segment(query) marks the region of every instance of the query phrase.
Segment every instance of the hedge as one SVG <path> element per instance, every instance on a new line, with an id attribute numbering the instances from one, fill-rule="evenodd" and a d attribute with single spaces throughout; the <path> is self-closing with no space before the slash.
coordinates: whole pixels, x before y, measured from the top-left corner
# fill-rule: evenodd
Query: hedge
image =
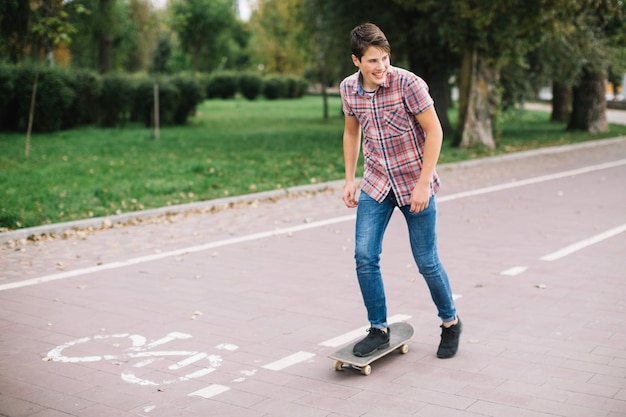
<path id="1" fill-rule="evenodd" d="M 229 99 L 234 98 L 238 90 L 238 78 L 235 72 L 218 72 L 210 75 L 208 79 L 207 91 L 206 98 L 214 98 Z"/>
<path id="2" fill-rule="evenodd" d="M 210 74 L 180 74 L 165 76 L 136 75 L 125 73 L 114 73 L 102 75 L 90 70 L 80 69 L 63 69 L 58 67 L 0 64 L 0 130 L 26 132 L 35 75 L 39 72 L 33 127 L 34 132 L 46 132 L 86 125 L 99 125 L 105 127 L 123 126 L 126 122 L 139 122 L 148 126 L 152 125 L 154 103 L 153 88 L 156 80 L 159 86 L 160 125 L 184 124 L 204 99 L 232 99 L 238 94 L 251 101 L 263 95 L 266 99 L 295 98 L 302 97 L 308 85 L 304 78 L 290 75 L 261 75 L 257 72 L 236 72 L 222 71 Z"/>
<path id="3" fill-rule="evenodd" d="M 134 99 L 135 109 L 133 121 L 143 122 L 145 126 L 154 126 L 154 98 L 155 80 L 146 77 L 139 80 L 136 85 Z M 159 125 L 170 125 L 174 124 L 175 116 L 181 100 L 181 93 L 174 83 L 165 78 L 156 80 L 158 85 L 159 105 Z"/>
<path id="4" fill-rule="evenodd" d="M 263 86 L 263 80 L 261 76 L 257 73 L 253 72 L 245 72 L 239 75 L 239 91 L 241 92 L 242 96 L 249 100 L 254 100 L 261 94 Z"/>
<path id="5" fill-rule="evenodd" d="M 124 124 L 131 119 L 132 111 L 135 107 L 133 102 L 136 84 L 132 76 L 124 73 L 113 73 L 103 76 L 102 89 L 99 99 L 99 121 L 102 126 L 107 127 L 113 127 Z"/>

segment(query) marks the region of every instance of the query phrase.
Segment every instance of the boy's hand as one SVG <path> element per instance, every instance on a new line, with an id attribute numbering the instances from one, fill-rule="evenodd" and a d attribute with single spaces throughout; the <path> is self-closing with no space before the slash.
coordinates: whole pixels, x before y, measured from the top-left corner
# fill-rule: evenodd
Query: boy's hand
<path id="1" fill-rule="evenodd" d="M 430 187 L 430 183 L 422 184 L 418 183 L 411 193 L 410 206 L 410 212 L 416 213 L 424 210 L 428 207 L 431 194 Z"/>
<path id="2" fill-rule="evenodd" d="M 345 204 L 348 208 L 353 208 L 357 207 L 358 203 L 356 199 L 356 185 L 353 183 L 346 183 L 345 188 L 344 186 L 343 200 Z"/>

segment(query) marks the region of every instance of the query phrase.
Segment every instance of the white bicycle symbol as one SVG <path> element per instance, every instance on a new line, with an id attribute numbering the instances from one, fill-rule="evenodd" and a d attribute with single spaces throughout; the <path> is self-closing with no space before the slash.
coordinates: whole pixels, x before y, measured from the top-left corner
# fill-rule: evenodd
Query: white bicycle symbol
<path id="1" fill-rule="evenodd" d="M 106 361 L 114 361 L 118 364 L 134 359 L 140 359 L 137 363 L 133 364 L 131 369 L 127 369 L 122 372 L 121 376 L 124 381 L 141 385 L 155 386 L 183 381 L 204 376 L 216 370 L 223 363 L 220 355 L 211 355 L 205 352 L 191 351 L 171 351 L 161 350 L 153 351 L 152 349 L 172 341 L 191 338 L 191 335 L 177 332 L 172 332 L 163 338 L 149 342 L 143 335 L 125 333 L 81 338 L 68 342 L 49 351 L 44 360 L 71 363 Z M 123 354 L 108 354 L 96 356 L 66 356 L 62 353 L 67 349 L 86 343 L 92 340 L 98 341 L 108 339 L 130 339 L 131 347 L 127 348 Z M 136 369 L 143 368 L 154 363 L 172 357 L 181 357 L 185 358 L 166 367 L 171 371 L 176 371 L 206 359 L 210 365 L 198 368 L 183 376 L 158 381 L 137 377 Z M 217 345 L 217 349 L 236 350 L 237 346 L 226 344 Z M 118 342 L 112 346 L 119 347 Z"/>

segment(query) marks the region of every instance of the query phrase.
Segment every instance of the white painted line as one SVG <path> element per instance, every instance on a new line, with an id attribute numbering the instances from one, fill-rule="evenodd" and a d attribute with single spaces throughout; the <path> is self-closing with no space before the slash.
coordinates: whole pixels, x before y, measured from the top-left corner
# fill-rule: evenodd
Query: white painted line
<path id="1" fill-rule="evenodd" d="M 301 351 L 296 353 L 274 362 L 262 366 L 262 368 L 270 370 L 277 371 L 284 369 L 288 367 L 307 360 L 315 356 L 315 354 Z"/>
<path id="2" fill-rule="evenodd" d="M 500 274 L 502 275 L 509 276 L 516 276 L 524 272 L 529 268 L 525 266 L 516 266 L 501 272 Z"/>
<path id="3" fill-rule="evenodd" d="M 221 394 L 231 389 L 229 387 L 217 384 L 213 384 L 206 387 L 191 393 L 187 396 L 196 396 L 208 399 L 212 397 Z"/>
<path id="4" fill-rule="evenodd" d="M 0 291 L 15 289 L 88 274 L 149 262 L 171 257 L 237 244 L 270 237 L 282 235 L 348 221 L 353 221 L 357 216 L 354 214 L 282 229 L 278 229 L 209 243 L 192 247 L 135 258 L 123 261 L 49 275 L 41 277 L 0 285 Z M 445 196 L 438 197 L 438 202 L 441 203 L 524 186 L 583 174 L 595 171 L 626 165 L 626 159 L 611 162 L 529 179 L 473 190 Z"/>
<path id="5" fill-rule="evenodd" d="M 338 347 L 348 343 L 358 338 L 363 336 L 368 330 L 369 326 L 364 326 L 331 339 L 325 341 L 320 343 L 319 346 L 332 347 Z M 411 315 L 398 314 L 388 318 L 388 323 L 392 323 L 405 321 L 411 318 Z"/>
<path id="6" fill-rule="evenodd" d="M 587 247 L 617 235 L 625 231 L 626 231 L 626 224 L 623 224 L 600 234 L 573 244 L 562 249 L 542 257 L 539 259 L 546 261 L 553 261 L 562 258 Z"/>
<path id="7" fill-rule="evenodd" d="M 0 291 L 35 285 L 82 275 L 114 269 L 158 260 L 170 257 L 179 256 L 191 253 L 203 251 L 219 247 L 227 246 L 275 236 L 283 235 L 305 230 L 343 222 L 355 219 L 355 215 L 349 215 L 305 224 L 292 227 L 263 232 L 230 239 L 223 240 L 177 250 L 139 257 L 123 261 L 70 271 L 50 275 L 21 281 L 8 284 L 0 285 Z"/>
<path id="8" fill-rule="evenodd" d="M 461 294 L 452 294 L 453 300 L 457 300 L 463 297 L 463 295 Z"/>
<path id="9" fill-rule="evenodd" d="M 511 182 L 469 191 L 446 196 L 439 197 L 436 201 L 440 202 L 451 201 L 469 197 L 500 191 L 554 180 L 583 174 L 595 171 L 617 167 L 622 165 L 626 165 L 626 159 L 590 166 L 574 170 L 566 171 L 548 175 Z"/>
<path id="10" fill-rule="evenodd" d="M 183 377 L 179 378 L 179 380 L 186 380 L 196 378 L 207 375 L 213 372 L 217 369 L 213 368 L 204 368 L 202 369 L 201 369 L 186 375 Z"/>
<path id="11" fill-rule="evenodd" d="M 173 370 L 177 370 L 196 362 L 207 357 L 209 353 L 201 352 L 197 354 L 192 356 L 191 356 L 184 360 L 178 362 L 169 366 L 168 369 Z"/>

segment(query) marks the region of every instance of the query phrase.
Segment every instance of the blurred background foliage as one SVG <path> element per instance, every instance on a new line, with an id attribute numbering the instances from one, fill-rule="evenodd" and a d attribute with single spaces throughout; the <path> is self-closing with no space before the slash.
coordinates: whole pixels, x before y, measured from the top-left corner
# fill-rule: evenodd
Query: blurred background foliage
<path id="1" fill-rule="evenodd" d="M 83 80 L 78 93 L 84 102 L 105 93 L 110 74 L 123 74 L 134 79 L 159 79 L 183 74 L 198 78 L 197 87 L 211 96 L 209 78 L 224 76 L 227 83 L 235 72 L 247 87 L 253 73 L 275 86 L 275 76 L 295 76 L 308 81 L 307 89 L 321 93 L 325 101 L 329 88 L 335 88 L 341 79 L 355 70 L 349 55 L 349 29 L 369 20 L 383 28 L 392 45 L 392 62 L 416 73 L 427 81 L 446 132 L 454 132 L 455 144 L 464 147 L 481 146 L 496 147 L 498 138 L 484 134 L 491 131 L 502 111 L 536 97 L 541 87 L 552 86 L 555 120 L 569 119 L 568 128 L 594 132 L 608 129 L 603 116 L 607 91 L 618 99 L 626 67 L 626 7 L 623 0 L 493 0 L 489 2 L 474 0 L 393 0 L 386 2 L 365 0 L 122 0 L 3 0 L 0 4 L 0 62 L 8 69 L 0 75 L 0 88 L 21 96 L 30 92 L 28 71 L 43 65 L 73 71 L 66 78 Z M 77 105 L 69 87 L 54 98 L 65 108 Z M 454 127 L 447 118 L 447 111 L 458 99 L 459 121 Z M 47 69 L 42 80 L 49 89 L 53 70 Z M 3 124 L 3 128 L 23 125 L 19 118 Z M 68 125 L 58 121 L 40 128 L 46 130 Z M 266 92 L 266 85 L 246 90 Z M 165 82 L 164 93 L 169 91 L 170 82 Z M 91 117 L 102 121 L 102 113 Z M 6 107 L 0 113 L 8 117 Z"/>

